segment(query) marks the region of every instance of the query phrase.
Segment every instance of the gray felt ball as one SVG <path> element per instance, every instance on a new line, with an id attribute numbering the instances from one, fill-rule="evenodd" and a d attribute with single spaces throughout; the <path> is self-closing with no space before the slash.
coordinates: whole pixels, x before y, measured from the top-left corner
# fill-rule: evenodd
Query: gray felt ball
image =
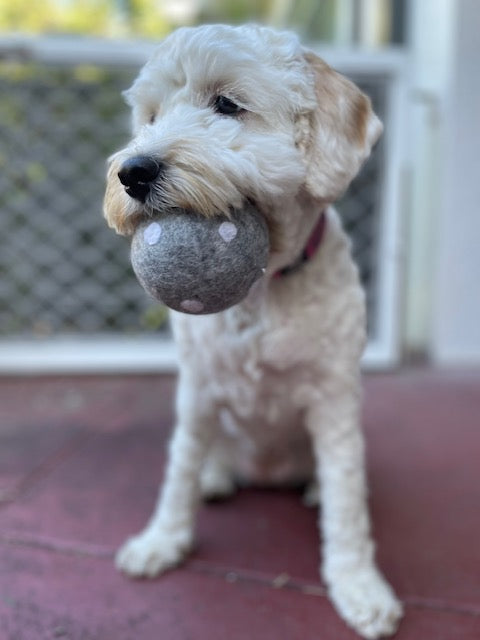
<path id="1" fill-rule="evenodd" d="M 247 294 L 253 283 L 262 276 L 267 263 L 269 250 L 268 230 L 263 216 L 251 205 L 247 204 L 243 209 L 233 211 L 230 216 L 216 216 L 208 219 L 194 212 L 177 209 L 162 213 L 139 224 L 132 239 L 131 260 L 134 271 L 140 283 L 147 292 L 174 310 L 192 314 L 206 314 L 219 312 L 240 302 Z"/>

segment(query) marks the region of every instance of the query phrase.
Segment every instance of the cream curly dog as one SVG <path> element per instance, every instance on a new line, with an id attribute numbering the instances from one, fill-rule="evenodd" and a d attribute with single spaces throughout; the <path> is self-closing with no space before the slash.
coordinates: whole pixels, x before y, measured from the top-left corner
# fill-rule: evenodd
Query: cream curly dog
<path id="1" fill-rule="evenodd" d="M 206 26 L 180 29 L 163 41 L 126 95 L 133 110 L 134 137 L 128 146 L 110 159 L 104 212 L 111 227 L 128 236 L 138 220 L 157 209 L 182 207 L 210 216 L 240 206 L 248 198 L 267 219 L 272 247 L 266 273 L 242 303 L 218 314 L 198 317 L 172 313 L 171 319 L 180 354 L 177 417 L 163 489 L 155 510 L 144 531 L 126 542 L 115 559 L 119 568 L 131 576 L 154 576 L 180 563 L 193 544 L 195 513 L 200 497 L 233 493 L 236 479 L 265 484 L 317 479 L 321 504 L 322 574 L 335 607 L 347 623 L 368 639 L 394 633 L 402 608 L 375 564 L 366 500 L 363 438 L 360 427 L 361 395 L 359 361 L 365 341 L 365 299 L 350 253 L 350 245 L 332 203 L 345 191 L 381 133 L 382 125 L 372 111 L 370 101 L 357 87 L 299 44 L 296 36 L 262 27 Z M 314 255 L 305 261 L 298 260 L 320 220 L 322 231 Z"/>

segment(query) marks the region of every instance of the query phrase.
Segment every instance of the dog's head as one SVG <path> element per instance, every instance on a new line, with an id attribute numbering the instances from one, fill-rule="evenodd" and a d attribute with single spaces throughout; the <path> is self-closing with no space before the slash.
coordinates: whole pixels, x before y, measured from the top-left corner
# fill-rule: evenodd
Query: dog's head
<path id="1" fill-rule="evenodd" d="M 122 234 L 131 234 L 138 218 L 165 208 L 180 208 L 196 211 L 208 216 L 240 207 L 245 200 L 251 200 L 268 219 L 290 198 L 305 192 L 322 205 L 338 199 L 358 171 L 383 127 L 372 111 L 370 101 L 354 84 L 333 70 L 313 53 L 304 49 L 294 35 L 256 26 L 233 27 L 216 25 L 179 29 L 162 42 L 125 96 L 132 108 L 134 137 L 129 145 L 110 158 L 104 209 L 109 224 Z"/>

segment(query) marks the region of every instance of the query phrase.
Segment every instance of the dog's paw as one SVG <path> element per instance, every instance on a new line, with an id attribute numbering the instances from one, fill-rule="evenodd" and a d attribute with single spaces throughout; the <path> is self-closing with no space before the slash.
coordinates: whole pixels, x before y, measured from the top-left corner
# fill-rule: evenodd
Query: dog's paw
<path id="1" fill-rule="evenodd" d="M 174 534 L 148 528 L 139 534 L 127 540 L 117 553 L 115 559 L 116 567 L 126 574 L 132 577 L 145 577 L 152 578 L 178 565 L 184 558 L 191 547 L 192 541 L 190 535 L 179 533 Z"/>
<path id="2" fill-rule="evenodd" d="M 329 581 L 329 595 L 342 618 L 363 637 L 370 640 L 392 635 L 396 630 L 403 611 L 402 605 L 395 596 L 391 588 L 374 566 L 358 571 L 346 572 Z"/>

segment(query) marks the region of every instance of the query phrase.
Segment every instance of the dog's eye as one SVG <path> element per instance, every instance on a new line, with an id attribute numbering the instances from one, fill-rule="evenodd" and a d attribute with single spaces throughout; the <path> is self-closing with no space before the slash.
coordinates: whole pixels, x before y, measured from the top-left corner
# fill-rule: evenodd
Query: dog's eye
<path id="1" fill-rule="evenodd" d="M 156 113 L 154 112 L 152 112 L 149 117 L 149 124 L 153 124 L 155 122 L 156 118 Z"/>
<path id="2" fill-rule="evenodd" d="M 237 115 L 245 110 L 244 109 L 228 98 L 224 96 L 217 96 L 214 102 L 214 108 L 216 112 L 225 115 Z"/>

